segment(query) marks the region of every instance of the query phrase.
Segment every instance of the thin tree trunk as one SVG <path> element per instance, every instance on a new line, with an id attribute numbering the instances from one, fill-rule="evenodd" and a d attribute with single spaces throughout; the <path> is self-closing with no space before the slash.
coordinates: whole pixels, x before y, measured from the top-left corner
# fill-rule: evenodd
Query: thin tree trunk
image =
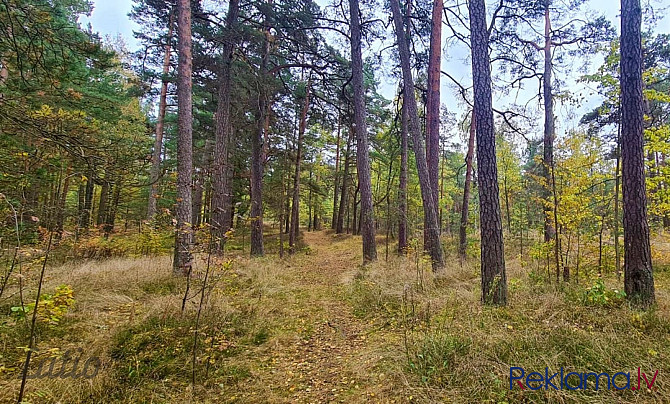
<path id="1" fill-rule="evenodd" d="M 232 66 L 236 37 L 235 29 L 239 12 L 239 0 L 230 0 L 226 20 L 226 26 L 228 33 L 222 49 L 222 67 L 219 78 L 218 102 L 215 117 L 215 147 L 213 159 L 212 192 L 211 213 L 212 229 L 216 239 L 214 251 L 221 254 L 226 238 L 226 234 L 232 226 L 231 203 L 232 196 L 231 155 L 231 148 L 233 140 L 233 133 L 231 125 L 230 107 L 232 82 Z"/>
<path id="2" fill-rule="evenodd" d="M 407 217 L 408 213 L 407 198 L 408 172 L 408 118 L 407 109 L 403 102 L 402 111 L 400 136 L 401 150 L 401 161 L 399 183 L 399 197 L 398 239 L 398 253 L 401 255 L 406 255 L 408 246 L 408 234 Z M 403 93 L 410 90 L 403 87 Z"/>
<path id="3" fill-rule="evenodd" d="M 621 94 L 622 120 L 621 124 L 623 212 L 624 250 L 624 278 L 625 292 L 630 300 L 644 307 L 651 305 L 655 302 L 655 293 L 650 246 L 650 238 L 647 217 L 647 204 L 645 187 L 643 137 L 643 111 L 644 101 L 642 89 L 641 6 L 639 0 L 621 0 Z"/>
<path id="4" fill-rule="evenodd" d="M 114 189 L 113 189 L 111 201 L 106 218 L 104 226 L 104 234 L 107 238 L 114 230 L 118 207 L 120 199 L 120 195 L 122 187 L 122 176 L 118 175 L 115 179 Z"/>
<path id="5" fill-rule="evenodd" d="M 204 177 L 202 168 L 198 173 L 196 173 L 193 185 L 193 192 L 192 217 L 194 228 L 199 228 L 201 224 L 203 202 L 203 198 L 204 186 L 203 187 Z"/>
<path id="6" fill-rule="evenodd" d="M 159 189 L 158 183 L 160 178 L 161 170 L 161 156 L 163 144 L 164 128 L 164 123 L 167 106 L 167 94 L 169 82 L 167 77 L 169 73 L 171 54 L 171 44 L 173 32 L 174 18 L 174 9 L 170 13 L 170 17 L 164 52 L 165 52 L 162 71 L 162 82 L 159 100 L 159 108 L 155 132 L 155 137 L 154 148 L 152 154 L 150 176 L 151 185 L 148 205 L 147 216 L 148 220 L 152 220 L 156 214 Z"/>
<path id="7" fill-rule="evenodd" d="M 504 198 L 505 196 L 506 223 L 507 222 L 508 231 L 510 234 L 512 233 L 511 224 L 510 201 L 508 185 L 507 176 L 505 173 L 503 176 Z"/>
<path id="8" fill-rule="evenodd" d="M 178 93 L 178 120 L 177 163 L 177 201 L 176 214 L 177 218 L 175 251 L 173 265 L 173 274 L 183 276 L 190 274 L 192 263 L 192 257 L 191 250 L 193 241 L 192 216 L 192 191 L 191 186 L 193 166 L 192 143 L 192 48 L 191 21 L 191 5 L 190 0 L 178 0 L 178 83 L 177 87 Z"/>
<path id="9" fill-rule="evenodd" d="M 550 167 L 551 179 L 551 190 L 553 198 L 553 221 L 557 228 L 560 229 L 558 217 L 558 211 L 559 205 L 557 188 L 556 187 L 555 172 L 555 168 L 553 158 L 552 159 L 552 166 Z M 561 233 L 555 231 L 554 244 L 554 255 L 556 268 L 557 278 L 557 283 L 559 280 L 559 276 L 561 269 L 562 264 L 561 261 Z"/>
<path id="10" fill-rule="evenodd" d="M 313 216 L 312 229 L 315 231 L 321 230 L 321 201 L 318 194 L 314 195 L 314 202 L 310 203 L 313 209 Z M 320 174 L 318 170 L 315 174 L 315 184 L 319 184 L 320 180 Z M 312 192 L 313 194 L 312 186 L 310 186 L 310 201 L 312 198 Z M 310 171 L 310 179 L 312 176 L 312 171 Z"/>
<path id="11" fill-rule="evenodd" d="M 107 209 L 108 205 L 109 195 L 110 182 L 112 181 L 110 171 L 106 170 L 101 189 L 97 215 L 96 222 L 96 226 L 100 226 L 104 224 L 105 218 L 107 214 Z"/>
<path id="12" fill-rule="evenodd" d="M 349 193 L 348 191 L 350 180 L 350 175 L 349 175 L 351 144 L 353 136 L 353 131 L 350 127 L 345 150 L 345 157 L 342 181 L 342 188 L 340 196 L 340 203 L 338 207 L 338 212 L 336 229 L 336 233 L 339 234 L 344 233 L 344 223 L 345 213 L 347 209 L 349 197 Z M 347 228 L 348 230 L 348 223 Z"/>
<path id="13" fill-rule="evenodd" d="M 553 109 L 552 78 L 552 53 L 550 11 L 550 7 L 552 0 L 544 0 L 544 10 L 545 26 L 544 37 L 545 41 L 543 50 L 544 56 L 543 88 L 544 106 L 544 125 L 543 148 L 543 175 L 545 180 L 546 188 L 544 194 L 546 201 L 551 197 L 550 184 L 552 183 L 551 172 L 553 165 L 554 123 Z M 557 224 L 553 222 L 552 214 L 550 205 L 548 203 L 544 205 L 545 226 L 544 231 L 544 238 L 545 242 L 549 242 L 555 239 L 556 235 L 555 227 Z"/>
<path id="14" fill-rule="evenodd" d="M 67 195 L 69 190 L 72 168 L 69 163 L 63 181 L 62 191 L 58 201 L 58 206 L 56 214 L 56 218 L 55 235 L 56 240 L 60 240 L 62 237 L 64 229 L 66 203 Z"/>
<path id="15" fill-rule="evenodd" d="M 495 132 L 492 107 L 491 75 L 490 70 L 491 66 L 488 49 L 489 43 L 489 35 L 486 20 L 485 0 L 471 0 L 469 6 L 472 59 L 474 105 L 476 125 L 476 143 L 480 206 L 482 301 L 486 304 L 505 305 L 507 298 L 507 290 L 498 182 L 495 141 Z"/>
<path id="16" fill-rule="evenodd" d="M 351 58 L 354 116 L 354 125 L 357 141 L 357 166 L 358 180 L 361 197 L 361 227 L 363 254 L 363 264 L 377 260 L 376 240 L 370 171 L 370 163 L 368 145 L 368 137 L 366 121 L 365 90 L 364 85 L 361 34 L 358 0 L 349 0 L 351 39 Z"/>
<path id="17" fill-rule="evenodd" d="M 211 219 L 211 212 L 212 194 L 211 171 L 210 172 L 210 181 L 205 182 L 203 202 L 204 206 L 203 209 L 203 213 L 202 222 L 210 225 Z"/>
<path id="18" fill-rule="evenodd" d="M 445 191 L 444 188 L 445 182 L 444 175 L 446 163 L 446 149 L 442 151 L 444 152 L 440 166 L 439 192 L 439 200 L 444 200 L 444 195 Z M 444 225 L 443 212 L 444 208 L 440 203 L 439 210 L 439 214 L 438 219 L 439 217 L 440 228 L 445 232 L 443 225 Z M 451 226 L 448 222 L 446 229 L 446 233 L 451 236 Z"/>
<path id="19" fill-rule="evenodd" d="M 310 184 L 309 188 L 308 197 L 308 231 L 312 231 L 313 222 L 312 219 L 312 208 L 313 210 L 312 199 L 313 196 L 311 184 L 313 173 L 312 168 L 310 165 L 309 180 L 308 184 Z"/>
<path id="20" fill-rule="evenodd" d="M 311 79 L 307 84 L 305 97 L 303 107 L 301 112 L 298 133 L 296 152 L 295 168 L 294 177 L 293 196 L 289 237 L 289 254 L 295 254 L 295 247 L 299 230 L 299 214 L 300 192 L 300 177 L 302 158 L 302 146 L 304 135 L 306 129 L 307 115 L 309 108 L 310 101 Z"/>
<path id="21" fill-rule="evenodd" d="M 82 223 L 82 219 L 84 214 L 85 194 L 85 190 L 86 188 L 84 184 L 80 183 L 78 187 L 78 204 L 77 219 L 75 231 L 75 241 L 78 241 L 80 233 Z"/>
<path id="22" fill-rule="evenodd" d="M 468 147 L 465 160 L 466 166 L 466 171 L 464 188 L 459 233 L 459 254 L 461 266 L 466 259 L 467 241 L 467 230 L 469 211 L 469 206 L 471 186 L 473 173 L 473 159 L 475 142 L 476 124 L 475 114 L 473 109 L 472 114 L 469 134 Z"/>
<path id="23" fill-rule="evenodd" d="M 411 71 L 409 47 L 407 41 L 407 35 L 404 28 L 398 0 L 391 0 L 391 6 L 400 56 L 405 88 L 411 91 L 404 91 L 404 104 L 408 109 L 408 127 L 413 139 L 413 145 L 423 202 L 424 216 L 428 218 L 429 225 L 423 231 L 430 233 L 426 239 L 430 241 L 427 249 L 430 253 L 433 270 L 437 271 L 443 269 L 445 264 L 444 256 L 440 240 L 440 232 L 437 214 L 437 205 L 431 185 L 427 162 L 423 152 L 424 148 L 419 122 L 417 106 L 413 91 L 414 83 Z"/>
<path id="24" fill-rule="evenodd" d="M 264 256 L 263 231 L 263 202 L 262 193 L 263 189 L 262 185 L 263 173 L 263 141 L 265 137 L 265 124 L 267 111 L 268 99 L 267 91 L 265 82 L 268 77 L 268 67 L 270 52 L 270 28 L 268 24 L 268 16 L 265 17 L 263 32 L 264 37 L 263 42 L 263 51 L 259 73 L 259 85 L 258 108 L 256 117 L 258 126 L 256 132 L 252 134 L 251 183 L 251 207 L 250 211 L 251 221 L 251 245 L 250 256 Z M 268 0 L 268 5 L 271 5 L 272 0 Z"/>
<path id="25" fill-rule="evenodd" d="M 286 204 L 288 199 L 286 193 L 286 175 L 288 172 L 288 136 L 286 139 L 286 149 L 283 155 L 282 169 L 281 182 L 281 192 L 279 204 L 279 250 L 279 255 L 282 259 L 284 255 L 284 229 L 285 217 L 288 216 L 288 209 L 286 208 Z"/>
<path id="26" fill-rule="evenodd" d="M 434 0 L 433 5 L 428 67 L 428 88 L 426 102 L 426 152 L 428 169 L 431 186 L 436 209 L 439 207 L 439 166 L 440 146 L 439 141 L 440 119 L 440 89 L 441 67 L 441 40 L 442 24 L 443 0 Z M 428 228 L 429 223 L 424 216 L 424 227 Z M 431 243 L 425 239 L 424 245 L 428 245 Z"/>
<path id="27" fill-rule="evenodd" d="M 95 173 L 92 171 L 90 171 L 86 183 L 84 201 L 84 206 L 83 210 L 80 224 L 80 228 L 87 230 L 89 229 L 92 213 L 92 209 L 94 190 L 94 177 Z"/>
<path id="28" fill-rule="evenodd" d="M 603 214 L 600 218 L 600 230 L 598 233 L 598 275 L 603 275 L 603 233 L 605 230 L 605 215 Z"/>
<path id="29" fill-rule="evenodd" d="M 352 208 L 353 206 L 353 221 L 352 228 L 350 229 L 352 234 L 357 235 L 358 233 L 358 221 L 359 217 L 358 208 L 358 197 L 360 189 L 361 188 L 357 185 L 356 189 L 353 195 Z"/>
<path id="30" fill-rule="evenodd" d="M 575 281 L 578 285 L 579 281 L 579 273 L 581 257 L 581 252 L 580 235 L 580 231 L 578 227 L 577 232 L 577 248 L 576 255 L 577 253 L 576 262 L 576 268 Z"/>
<path id="31" fill-rule="evenodd" d="M 621 277 L 621 268 L 620 237 L 619 216 L 620 182 L 621 160 L 621 127 L 620 114 L 619 116 L 617 140 L 616 157 L 615 180 L 615 189 L 614 212 L 614 236 L 615 258 L 615 269 L 618 281 Z M 621 109 L 620 105 L 618 109 Z"/>
<path id="32" fill-rule="evenodd" d="M 340 150 L 341 128 L 341 112 L 339 108 L 338 109 L 337 134 L 336 148 L 335 165 L 334 186 L 333 209 L 331 225 L 331 229 L 335 230 L 337 228 L 338 214 L 338 196 L 339 192 L 340 168 Z"/>

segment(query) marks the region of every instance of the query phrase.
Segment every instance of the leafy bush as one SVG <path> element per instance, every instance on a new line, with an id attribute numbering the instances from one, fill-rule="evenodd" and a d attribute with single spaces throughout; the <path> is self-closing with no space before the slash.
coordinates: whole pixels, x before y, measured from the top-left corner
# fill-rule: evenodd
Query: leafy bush
<path id="1" fill-rule="evenodd" d="M 624 300 L 626 295 L 624 291 L 608 289 L 603 280 L 598 278 L 593 286 L 588 287 L 584 293 L 583 298 L 584 303 L 588 305 L 613 306 L 619 306 Z"/>

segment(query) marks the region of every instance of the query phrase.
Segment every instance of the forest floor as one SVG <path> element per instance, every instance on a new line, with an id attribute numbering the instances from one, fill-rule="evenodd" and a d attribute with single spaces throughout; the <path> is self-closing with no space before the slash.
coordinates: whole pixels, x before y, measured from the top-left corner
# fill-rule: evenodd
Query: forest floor
<path id="1" fill-rule="evenodd" d="M 378 243 L 380 262 L 361 268 L 360 238 L 321 231 L 303 233 L 303 248 L 294 256 L 281 259 L 275 256 L 251 260 L 233 249 L 225 259 L 211 261 L 201 319 L 197 321 L 207 257 L 199 254 L 185 306 L 181 311 L 186 282 L 171 275 L 170 257 L 119 258 L 71 263 L 48 269 L 44 292 L 52 294 L 57 285 L 68 284 L 74 289 L 75 303 L 58 323 L 39 321 L 38 351 L 32 360 L 31 375 L 41 359 L 56 360 L 55 370 L 61 368 L 63 351 L 81 349 L 81 362 L 97 356 L 104 365 L 93 379 L 50 377 L 27 380 L 28 403 L 264 403 L 549 402 L 670 402 L 670 241 L 667 236 L 655 237 L 657 308 L 645 314 L 628 307 L 616 294 L 617 277 L 605 275 L 602 288 L 595 273 L 559 287 L 547 279 L 546 273 L 516 256 L 508 256 L 509 305 L 501 308 L 481 307 L 478 270 L 474 262 L 461 266 L 452 256 L 445 275 L 435 279 L 426 260 L 414 252 L 402 259 L 391 252 L 386 263 L 382 237 Z M 638 367 L 651 376 L 659 370 L 653 389 L 584 391 L 509 389 L 510 366 L 522 367 L 528 372 L 561 371 L 630 372 L 636 376 Z M 20 369 L 27 339 L 28 321 L 9 314 L 18 297 L 10 293 L 10 299 L 0 301 L 0 402 L 15 402 L 20 383 Z M 193 390 L 193 337 L 197 326 L 199 336 L 195 364 L 195 386 Z"/>

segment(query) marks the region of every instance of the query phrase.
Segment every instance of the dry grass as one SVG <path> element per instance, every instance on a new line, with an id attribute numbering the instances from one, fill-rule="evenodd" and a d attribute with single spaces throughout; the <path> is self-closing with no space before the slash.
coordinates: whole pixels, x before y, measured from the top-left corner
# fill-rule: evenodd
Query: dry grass
<path id="1" fill-rule="evenodd" d="M 50 291 L 60 284 L 71 284 L 76 294 L 76 305 L 58 326 L 40 326 L 39 350 L 82 347 L 85 358 L 98 355 L 105 365 L 93 380 L 32 379 L 28 382 L 29 403 L 116 403 L 237 402 L 241 403 L 334 402 L 578 402 L 597 403 L 626 402 L 669 402 L 670 346 L 669 274 L 664 269 L 656 273 L 658 308 L 643 314 L 623 305 L 589 306 L 581 300 L 588 281 L 558 287 L 517 259 L 508 256 L 509 306 L 502 308 L 481 307 L 478 266 L 472 261 L 461 267 L 453 256 L 445 273 L 435 278 L 426 260 L 416 254 L 396 257 L 361 268 L 360 238 L 321 232 L 303 234 L 307 247 L 298 255 L 281 260 L 275 256 L 252 260 L 237 255 L 230 266 L 215 260 L 202 318 L 195 392 L 191 388 L 191 353 L 199 289 L 205 268 L 205 256 L 198 256 L 188 304 L 183 315 L 180 309 L 186 282 L 172 277 L 169 257 L 92 261 L 49 268 L 45 290 Z M 564 368 L 609 372 L 660 369 L 655 392 L 631 392 L 509 391 L 509 366 L 523 366 L 527 371 Z M 0 402 L 13 402 L 20 383 L 18 372 L 28 331 L 24 322 L 5 315 L 17 296 L 0 304 L 1 362 L 7 370 L 0 372 Z M 659 269 L 670 264 L 667 238 L 658 238 L 655 258 Z M 607 277 L 607 284 L 613 287 L 617 280 Z"/>

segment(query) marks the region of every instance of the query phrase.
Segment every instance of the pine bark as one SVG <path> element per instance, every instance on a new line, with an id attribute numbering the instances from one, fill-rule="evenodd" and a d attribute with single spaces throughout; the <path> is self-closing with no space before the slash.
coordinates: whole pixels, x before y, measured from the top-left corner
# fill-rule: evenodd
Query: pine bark
<path id="1" fill-rule="evenodd" d="M 311 82 L 307 84 L 304 102 L 300 117 L 298 132 L 294 177 L 293 196 L 290 227 L 289 234 L 289 254 L 294 255 L 297 238 L 299 231 L 300 187 L 300 177 L 302 158 L 302 151 L 304 135 L 306 129 L 307 115 L 309 108 L 310 98 Z"/>
<path id="2" fill-rule="evenodd" d="M 353 132 L 350 127 L 347 139 L 343 172 L 342 179 L 342 187 L 340 195 L 340 202 L 338 208 L 338 212 L 336 229 L 336 233 L 340 234 L 344 233 L 344 221 L 349 198 L 350 174 L 349 175 L 351 145 L 353 134 Z"/>
<path id="3" fill-rule="evenodd" d="M 227 233 L 232 226 L 231 204 L 232 194 L 232 171 L 230 159 L 233 133 L 231 125 L 230 106 L 232 82 L 232 67 L 235 38 L 234 28 L 237 22 L 239 11 L 239 0 L 230 0 L 226 20 L 227 34 L 222 50 L 222 65 L 219 80 L 218 102 L 215 117 L 215 144 L 212 179 L 212 211 L 211 215 L 212 227 L 216 241 L 216 252 L 221 253 Z"/>
<path id="4" fill-rule="evenodd" d="M 500 206 L 495 141 L 495 131 L 492 108 L 491 67 L 488 49 L 489 43 L 489 35 L 486 20 L 485 0 L 471 0 L 469 6 L 475 119 L 476 123 L 476 144 L 480 206 L 481 250 L 482 301 L 486 304 L 506 305 L 507 293 L 502 226 Z"/>
<path id="5" fill-rule="evenodd" d="M 405 88 L 403 105 L 408 108 L 408 128 L 411 135 L 423 202 L 424 215 L 427 219 L 427 225 L 423 230 L 429 234 L 424 239 L 428 241 L 429 245 L 424 247 L 429 253 L 434 271 L 441 270 L 445 266 L 444 255 L 440 241 L 440 232 L 437 214 L 437 205 L 432 188 L 424 148 L 424 144 L 420 127 L 416 100 L 413 93 L 414 83 L 411 71 L 409 47 L 407 41 L 407 35 L 404 28 L 398 0 L 390 0 L 395 28 Z"/>
<path id="6" fill-rule="evenodd" d="M 363 249 L 363 264 L 377 260 L 376 241 L 370 171 L 370 165 L 368 145 L 368 137 L 366 121 L 365 93 L 363 71 L 363 64 L 361 46 L 361 32 L 358 0 L 349 0 L 351 37 L 352 77 L 354 116 L 354 126 L 357 142 L 357 168 L 359 188 L 361 197 L 361 217 L 360 221 Z"/>
<path id="7" fill-rule="evenodd" d="M 251 221 L 251 245 L 250 256 L 255 257 L 264 256 L 263 227 L 263 188 L 262 183 L 264 167 L 264 149 L 263 145 L 267 135 L 266 126 L 266 115 L 268 112 L 268 105 L 267 82 L 269 78 L 268 68 L 270 53 L 270 40 L 271 34 L 267 16 L 265 16 L 265 20 L 263 24 L 263 52 L 259 69 L 259 90 L 256 116 L 257 124 L 257 130 L 252 134 L 251 143 L 252 148 L 251 165 L 251 207 L 250 211 Z M 268 6 L 272 5 L 272 0 L 268 0 Z"/>
<path id="8" fill-rule="evenodd" d="M 434 199 L 436 203 L 436 210 L 439 205 L 439 163 L 440 147 L 439 140 L 440 118 L 440 86 L 441 64 L 441 43 L 443 0 L 434 0 L 432 14 L 432 23 L 429 52 L 428 73 L 428 89 L 426 103 L 426 152 L 429 175 Z M 428 228 L 428 222 L 424 219 L 424 226 Z"/>
<path id="9" fill-rule="evenodd" d="M 641 19 L 641 9 L 640 0 L 621 0 L 621 107 L 622 111 L 621 138 L 624 248 L 624 286 L 628 299 L 644 308 L 654 304 L 655 294 L 650 245 L 650 238 L 647 217 L 647 207 L 644 166 L 643 133 L 643 110 L 644 106 L 642 72 Z"/>
<path id="10" fill-rule="evenodd" d="M 399 200 L 398 241 L 398 253 L 401 255 L 407 255 L 408 240 L 408 236 L 407 213 L 408 215 L 407 200 L 408 170 L 408 115 L 406 106 L 403 104 L 401 114 L 400 145 L 401 143 L 401 161 L 399 179 L 399 192 L 398 196 Z M 404 88 L 403 93 L 410 90 Z"/>
<path id="11" fill-rule="evenodd" d="M 340 172 L 340 151 L 341 129 L 341 112 L 338 107 L 337 139 L 336 142 L 335 169 L 334 184 L 333 211 L 331 225 L 331 227 L 334 231 L 337 227 L 338 213 L 338 196 L 339 192 Z"/>
<path id="12" fill-rule="evenodd" d="M 168 77 L 170 65 L 171 53 L 171 43 L 173 31 L 173 26 L 174 12 L 171 12 L 165 46 L 165 52 L 162 71 L 162 79 L 161 90 L 159 100 L 159 109 L 156 123 L 154 148 L 152 154 L 150 176 L 151 185 L 147 213 L 148 220 L 152 220 L 156 213 L 159 188 L 158 184 L 161 173 L 161 156 L 163 144 L 164 128 L 164 123 L 167 107 Z"/>
<path id="13" fill-rule="evenodd" d="M 175 249 L 173 265 L 173 274 L 180 276 L 185 276 L 190 272 L 192 264 L 192 255 L 191 251 L 193 239 L 192 218 L 192 191 L 191 187 L 193 166 L 192 143 L 192 48 L 191 21 L 191 5 L 190 0 L 179 0 L 178 5 L 178 82 L 177 87 L 178 95 L 178 128 L 177 151 L 177 198 L 176 215 L 177 219 Z"/>

